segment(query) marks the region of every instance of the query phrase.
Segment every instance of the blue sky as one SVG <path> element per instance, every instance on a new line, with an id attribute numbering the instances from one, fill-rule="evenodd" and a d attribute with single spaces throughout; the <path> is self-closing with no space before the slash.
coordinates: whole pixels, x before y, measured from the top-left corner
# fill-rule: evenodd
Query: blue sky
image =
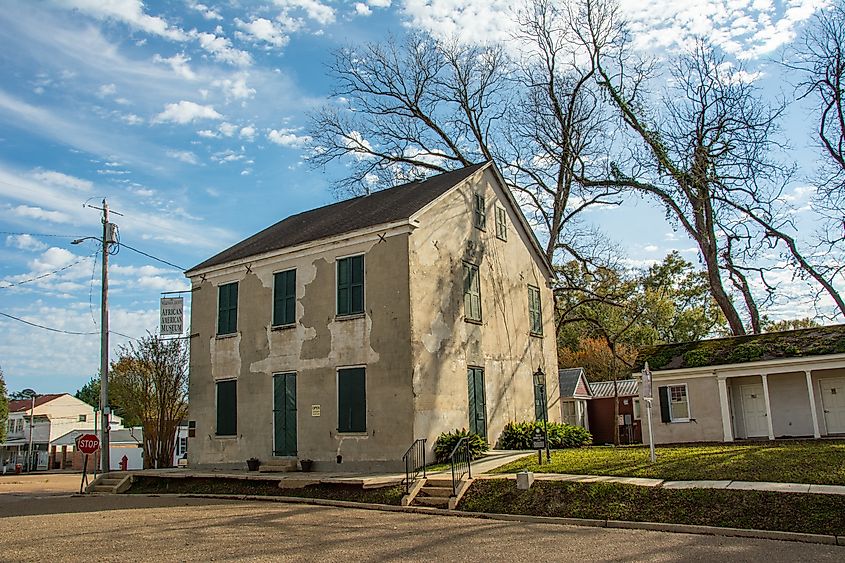
<path id="1" fill-rule="evenodd" d="M 459 31 L 465 41 L 506 39 L 511 25 L 509 0 L 368 0 L 335 3 L 328 0 L 206 1 L 73 0 L 36 2 L 5 1 L 0 18 L 0 312 L 63 331 L 95 333 L 99 330 L 99 263 L 94 263 L 95 243 L 69 244 L 73 238 L 100 234 L 99 212 L 86 206 L 108 197 L 123 243 L 186 268 L 287 215 L 333 201 L 330 185 L 343 169 L 311 170 L 303 162 L 307 112 L 329 102 L 331 82 L 324 69 L 333 48 L 421 29 L 440 35 Z M 772 60 L 824 1 L 714 0 L 624 0 L 621 6 L 631 21 L 637 48 L 673 50 L 697 34 L 712 37 L 730 54 L 743 58 L 761 86 L 777 94 L 787 81 Z M 30 386 L 39 392 L 74 391 L 96 372 L 100 356 L 97 334 L 74 335 L 51 332 L 0 316 L 0 363 L 11 391 Z M 134 338 L 157 330 L 159 293 L 189 287 L 179 270 L 124 249 L 111 259 L 111 328 Z M 594 211 L 594 221 L 623 246 L 631 264 L 646 264 L 676 248 L 695 261 L 691 242 L 672 232 L 659 209 L 641 201 L 628 201 L 622 208 Z M 814 166 L 807 110 L 795 104 L 784 123 L 802 171 Z M 775 316 L 808 312 L 805 287 L 792 289 L 805 302 L 772 311 Z M 787 192 L 798 210 L 806 203 L 809 191 L 799 179 Z M 113 350 L 127 339 L 113 335 Z"/>

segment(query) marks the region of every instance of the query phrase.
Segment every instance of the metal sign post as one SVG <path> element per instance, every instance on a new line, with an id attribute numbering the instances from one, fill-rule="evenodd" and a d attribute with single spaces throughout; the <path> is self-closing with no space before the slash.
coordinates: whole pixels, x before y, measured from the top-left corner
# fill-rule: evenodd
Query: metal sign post
<path id="1" fill-rule="evenodd" d="M 652 388 L 652 376 L 647 361 L 642 372 L 642 392 L 643 400 L 645 401 L 647 410 L 647 422 L 649 438 L 650 458 L 651 463 L 655 463 L 656 459 L 655 449 L 652 430 L 652 403 L 653 399 Z"/>
<path id="2" fill-rule="evenodd" d="M 532 436 L 532 448 L 537 449 L 538 455 L 538 464 L 542 466 L 542 453 L 545 448 L 547 444 L 546 437 L 543 431 L 539 428 L 535 428 L 534 433 Z"/>
<path id="3" fill-rule="evenodd" d="M 84 455 L 82 478 L 80 489 L 80 494 L 84 493 L 85 487 L 88 483 L 87 467 L 89 455 L 94 454 L 100 449 L 100 440 L 96 435 L 90 434 L 84 434 L 77 437 L 75 442 L 77 450 L 81 451 Z"/>

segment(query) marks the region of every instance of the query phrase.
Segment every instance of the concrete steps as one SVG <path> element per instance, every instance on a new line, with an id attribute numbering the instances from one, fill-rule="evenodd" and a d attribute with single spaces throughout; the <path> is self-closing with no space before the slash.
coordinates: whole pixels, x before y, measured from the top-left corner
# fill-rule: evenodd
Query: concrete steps
<path id="1" fill-rule="evenodd" d="M 120 494 L 128 490 L 132 482 L 132 476 L 128 474 L 118 473 L 106 473 L 102 474 L 89 485 L 86 490 L 88 493 L 109 494 Z"/>
<path id="2" fill-rule="evenodd" d="M 259 466 L 259 472 L 270 472 L 274 473 L 279 472 L 293 472 L 298 471 L 298 463 L 296 459 L 290 460 L 275 460 L 264 462 Z"/>
<path id="3" fill-rule="evenodd" d="M 451 480 L 437 479 L 426 479 L 412 501 L 413 505 L 437 507 L 438 508 L 451 508 L 452 490 Z"/>

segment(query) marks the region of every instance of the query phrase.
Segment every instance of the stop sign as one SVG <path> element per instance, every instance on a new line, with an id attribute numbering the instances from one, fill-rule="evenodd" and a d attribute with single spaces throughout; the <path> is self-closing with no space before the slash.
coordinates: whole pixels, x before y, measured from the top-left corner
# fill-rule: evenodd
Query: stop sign
<path id="1" fill-rule="evenodd" d="M 100 440 L 95 434 L 85 434 L 80 436 L 76 440 L 77 447 L 83 454 L 92 454 L 98 451 L 100 447 Z"/>

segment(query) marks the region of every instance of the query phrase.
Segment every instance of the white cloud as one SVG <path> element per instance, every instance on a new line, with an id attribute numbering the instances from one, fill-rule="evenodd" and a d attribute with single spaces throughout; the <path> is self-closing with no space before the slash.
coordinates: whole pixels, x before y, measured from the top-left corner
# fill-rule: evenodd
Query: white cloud
<path id="1" fill-rule="evenodd" d="M 205 32 L 199 32 L 196 35 L 202 48 L 211 54 L 215 60 L 238 66 L 248 66 L 253 62 L 250 54 L 245 51 L 240 50 L 233 47 L 231 42 L 228 38 Z"/>
<path id="2" fill-rule="evenodd" d="M 190 123 L 199 120 L 207 119 L 218 120 L 224 117 L 210 105 L 202 105 L 192 102 L 183 100 L 176 103 L 171 103 L 166 105 L 164 111 L 155 116 L 153 123 L 172 122 L 182 124 Z"/>
<path id="3" fill-rule="evenodd" d="M 318 0 L 275 0 L 275 4 L 279 6 L 286 12 L 292 9 L 300 9 L 306 12 L 307 16 L 311 19 L 322 25 L 326 25 L 335 21 L 335 11 L 331 6 L 322 3 Z"/>
<path id="4" fill-rule="evenodd" d="M 245 76 L 240 76 L 233 79 L 225 78 L 227 79 L 215 80 L 212 84 L 215 86 L 220 88 L 224 93 L 228 101 L 230 99 L 247 99 L 253 97 L 257 91 L 247 85 Z"/>
<path id="5" fill-rule="evenodd" d="M 109 84 L 104 84 L 99 87 L 97 93 L 98 97 L 104 98 L 115 94 L 117 90 L 115 84 L 111 83 Z"/>
<path id="6" fill-rule="evenodd" d="M 134 29 L 176 41 L 183 41 L 187 40 L 187 34 L 182 30 L 169 24 L 163 18 L 145 13 L 143 1 L 139 0 L 60 0 L 60 4 L 101 20 L 114 20 L 119 21 Z"/>
<path id="7" fill-rule="evenodd" d="M 67 187 L 81 191 L 90 191 L 93 186 L 92 182 L 62 173 L 53 171 L 38 170 L 33 172 L 31 176 L 36 180 L 56 186 Z"/>
<path id="8" fill-rule="evenodd" d="M 153 61 L 157 63 L 161 63 L 169 65 L 175 73 L 189 80 L 196 80 L 196 75 L 187 63 L 192 59 L 183 53 L 180 53 L 168 58 L 165 58 L 157 54 L 154 54 Z"/>
<path id="9" fill-rule="evenodd" d="M 651 244 L 647 245 L 642 248 L 647 252 L 656 252 L 659 248 L 658 246 Z"/>
<path id="10" fill-rule="evenodd" d="M 71 219 L 69 215 L 61 212 L 47 210 L 40 207 L 20 205 L 11 209 L 15 215 L 24 218 L 42 220 L 58 223 L 71 223 Z"/>
<path id="11" fill-rule="evenodd" d="M 200 137 L 209 138 L 218 138 L 219 136 L 218 134 L 211 130 L 205 129 L 206 130 L 201 130 L 197 131 L 197 133 Z"/>
<path id="12" fill-rule="evenodd" d="M 277 130 L 273 129 L 268 132 L 267 139 L 272 142 L 281 146 L 292 148 L 299 148 L 303 146 L 312 139 L 311 137 L 306 135 L 297 135 L 294 129 L 283 129 Z"/>
<path id="13" fill-rule="evenodd" d="M 205 19 L 210 20 L 221 20 L 223 19 L 219 12 L 215 9 L 207 6 L 203 4 L 190 1 L 189 0 L 188 5 L 189 8 L 201 13 Z"/>
<path id="14" fill-rule="evenodd" d="M 135 114 L 129 113 L 128 114 L 124 114 L 120 116 L 123 121 L 130 125 L 136 125 L 144 123 L 144 119 Z"/>
<path id="15" fill-rule="evenodd" d="M 355 11 L 357 15 L 368 16 L 372 14 L 372 11 L 368 5 L 360 2 L 354 4 Z"/>
<path id="16" fill-rule="evenodd" d="M 250 22 L 245 22 L 236 18 L 235 23 L 241 31 L 239 37 L 253 42 L 262 41 L 267 43 L 275 47 L 282 48 L 288 44 L 290 38 L 286 35 L 283 26 L 264 18 L 258 18 Z"/>
<path id="17" fill-rule="evenodd" d="M 10 235 L 6 237 L 6 246 L 10 246 L 21 250 L 32 251 L 38 251 L 46 249 L 48 245 L 40 241 L 31 235 L 27 234 L 22 234 L 20 235 Z"/>
<path id="18" fill-rule="evenodd" d="M 247 126 L 240 129 L 239 137 L 248 140 L 253 140 L 256 134 L 256 129 L 252 126 Z"/>
<path id="19" fill-rule="evenodd" d="M 196 165 L 200 163 L 196 154 L 190 151 L 182 150 L 169 150 L 165 153 L 170 157 L 179 160 L 183 162 Z"/>
<path id="20" fill-rule="evenodd" d="M 218 129 L 224 136 L 229 137 L 233 136 L 238 130 L 238 126 L 227 122 L 222 122 Z"/>
<path id="21" fill-rule="evenodd" d="M 352 151 L 353 155 L 356 159 L 362 159 L 367 158 L 367 152 L 371 150 L 372 148 L 371 144 L 357 131 L 352 130 L 348 136 L 344 138 L 344 143 L 346 147 Z"/>

